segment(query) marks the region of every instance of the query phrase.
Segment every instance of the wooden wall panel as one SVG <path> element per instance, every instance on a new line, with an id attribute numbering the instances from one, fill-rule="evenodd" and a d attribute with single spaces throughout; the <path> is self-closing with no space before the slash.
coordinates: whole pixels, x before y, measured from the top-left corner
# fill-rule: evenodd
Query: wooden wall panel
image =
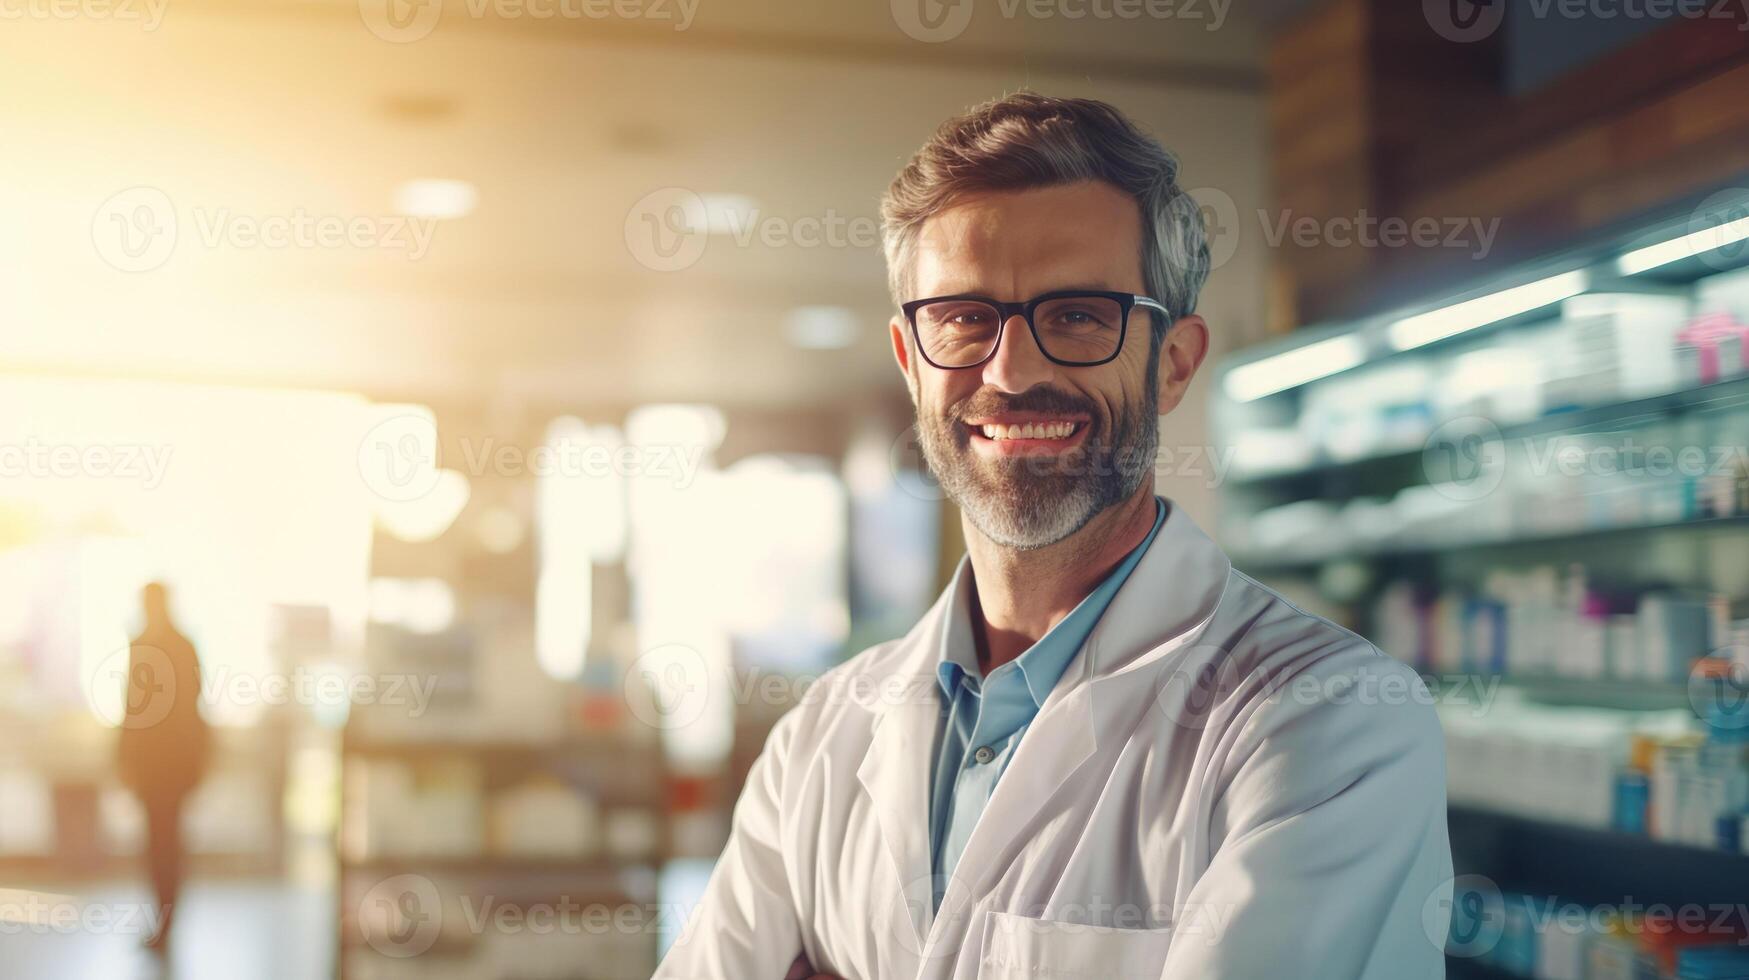
<path id="1" fill-rule="evenodd" d="M 1362 212 L 1381 217 L 1498 220 L 1498 238 L 1484 257 L 1442 248 L 1299 247 L 1285 241 L 1273 254 L 1272 286 L 1286 297 L 1269 321 L 1279 327 L 1363 313 L 1483 276 L 1494 268 L 1576 243 L 1597 230 L 1657 206 L 1749 180 L 1749 31 L 1749 15 L 1679 21 L 1525 97 L 1510 97 L 1503 82 L 1503 31 L 1484 42 L 1457 45 L 1438 36 L 1424 21 L 1420 4 L 1393 0 L 1327 0 L 1279 33 L 1270 55 L 1274 214 L 1350 219 Z"/>

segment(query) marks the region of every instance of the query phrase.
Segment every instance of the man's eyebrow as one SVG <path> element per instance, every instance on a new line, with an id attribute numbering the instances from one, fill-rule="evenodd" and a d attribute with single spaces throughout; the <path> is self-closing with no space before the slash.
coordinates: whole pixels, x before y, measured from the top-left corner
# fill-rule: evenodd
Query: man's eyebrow
<path id="1" fill-rule="evenodd" d="M 1055 286 L 1035 292 L 1025 297 L 1003 301 L 1017 302 L 1052 293 L 1078 291 L 1101 292 L 1129 292 L 1129 290 L 1121 289 L 1104 282 L 1086 281 Z M 998 299 L 1002 298 L 987 290 L 972 286 L 959 288 L 939 287 L 937 291 L 927 294 L 937 296 L 966 295 L 980 295 Z"/>
<path id="2" fill-rule="evenodd" d="M 1047 292 L 1080 291 L 1107 292 L 1127 292 L 1104 282 L 1084 282 L 1065 285 L 1043 291 Z"/>

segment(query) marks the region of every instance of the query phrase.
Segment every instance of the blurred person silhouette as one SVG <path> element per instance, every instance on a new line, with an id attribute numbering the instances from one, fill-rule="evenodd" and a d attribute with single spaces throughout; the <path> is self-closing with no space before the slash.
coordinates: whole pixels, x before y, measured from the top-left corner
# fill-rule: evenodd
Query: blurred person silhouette
<path id="1" fill-rule="evenodd" d="M 210 739 L 207 724 L 200 712 L 201 673 L 194 645 L 178 630 L 170 614 L 167 588 L 154 581 L 142 590 L 144 629 L 131 643 L 126 688 L 126 710 L 118 745 L 118 775 L 140 802 L 146 821 L 146 865 L 160 914 L 155 932 L 145 941 L 149 949 L 160 950 L 166 946 L 183 877 L 185 856 L 181 824 L 184 802 L 203 777 L 208 760 Z"/>

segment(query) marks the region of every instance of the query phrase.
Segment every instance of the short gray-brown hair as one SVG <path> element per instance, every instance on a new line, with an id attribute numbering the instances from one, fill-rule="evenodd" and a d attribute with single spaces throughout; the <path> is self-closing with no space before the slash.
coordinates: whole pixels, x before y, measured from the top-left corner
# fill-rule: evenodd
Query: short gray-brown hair
<path id="1" fill-rule="evenodd" d="M 1142 220 L 1142 268 L 1146 289 L 1178 318 L 1192 312 L 1209 271 L 1209 250 L 1200 206 L 1178 184 L 1179 163 L 1175 156 L 1109 104 L 1095 100 L 1055 98 L 1023 91 L 982 104 L 943 123 L 893 180 L 882 201 L 882 231 L 889 287 L 896 305 L 910 298 L 913 251 L 923 222 L 969 193 L 1019 190 L 1092 180 L 1108 182 L 1136 200 Z M 1169 324 L 1158 323 L 1154 334 L 1157 341 Z"/>

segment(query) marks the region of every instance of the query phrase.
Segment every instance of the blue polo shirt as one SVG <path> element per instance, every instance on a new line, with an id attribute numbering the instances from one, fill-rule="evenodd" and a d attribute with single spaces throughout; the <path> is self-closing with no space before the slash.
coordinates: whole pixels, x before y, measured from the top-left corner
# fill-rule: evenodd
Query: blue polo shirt
<path id="1" fill-rule="evenodd" d="M 934 876 L 934 904 L 938 910 L 946 889 L 946 883 L 1022 736 L 1114 597 L 1159 532 L 1166 514 L 1165 502 L 1156 497 L 1157 517 L 1147 537 L 1076 607 L 1023 654 L 981 677 L 965 593 L 949 606 L 937 673 L 943 696 L 931 790 L 930 834 Z M 970 574 L 969 563 L 961 574 Z"/>

